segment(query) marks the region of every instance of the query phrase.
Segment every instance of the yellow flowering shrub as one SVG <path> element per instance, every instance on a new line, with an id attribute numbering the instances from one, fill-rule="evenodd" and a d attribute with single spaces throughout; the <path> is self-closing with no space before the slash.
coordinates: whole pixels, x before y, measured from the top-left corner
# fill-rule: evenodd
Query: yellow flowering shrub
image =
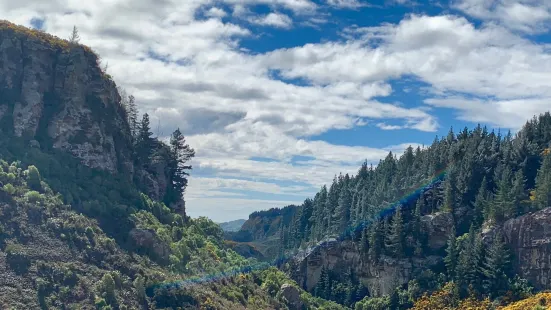
<path id="1" fill-rule="evenodd" d="M 416 301 L 412 309 L 417 310 L 487 310 L 491 309 L 491 302 L 487 299 L 483 300 L 479 300 L 473 297 L 472 297 L 454 302 L 455 298 L 454 294 L 455 284 L 452 282 L 448 282 L 442 289 L 430 295 L 425 295 Z"/>
<path id="2" fill-rule="evenodd" d="M 551 292 L 544 292 L 508 305 L 497 309 L 501 310 L 524 310 L 547 309 L 551 309 Z"/>

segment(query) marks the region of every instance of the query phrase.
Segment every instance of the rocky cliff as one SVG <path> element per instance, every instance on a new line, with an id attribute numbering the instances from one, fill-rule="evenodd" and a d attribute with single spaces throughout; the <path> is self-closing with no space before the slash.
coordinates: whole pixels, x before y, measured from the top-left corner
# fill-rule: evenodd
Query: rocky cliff
<path id="1" fill-rule="evenodd" d="M 551 289 L 551 208 L 547 208 L 540 211 L 524 215 L 517 218 L 506 221 L 502 227 L 494 227 L 483 232 L 483 237 L 486 242 L 490 242 L 495 233 L 500 229 L 513 254 L 513 259 L 516 272 L 522 277 L 528 280 L 538 289 Z"/>
<path id="2" fill-rule="evenodd" d="M 296 281 L 309 291 L 313 290 L 319 279 L 323 268 L 339 274 L 344 272 L 351 267 L 353 271 L 367 288 L 374 297 L 390 293 L 396 284 L 405 284 L 417 274 L 429 268 L 442 267 L 443 255 L 434 255 L 422 258 L 398 259 L 382 256 L 377 263 L 362 254 L 357 244 L 351 241 L 338 241 L 334 239 L 325 242 L 294 258 L 290 265 L 291 273 Z M 516 272 L 538 289 L 551 289 L 551 207 L 543 210 L 525 215 L 505 222 L 502 226 L 489 228 L 483 231 L 483 240 L 489 244 L 498 229 L 502 232 L 512 252 Z M 423 226 L 429 237 L 428 246 L 435 254 L 445 249 L 447 237 L 453 222 L 451 214 L 447 213 L 439 213 L 432 215 L 427 215 L 422 217 Z"/>
<path id="3" fill-rule="evenodd" d="M 332 239 L 322 243 L 310 250 L 296 257 L 290 265 L 295 270 L 290 270 L 290 273 L 298 283 L 302 284 L 305 289 L 312 291 L 319 280 L 323 268 L 338 274 L 342 274 L 350 268 L 359 279 L 369 290 L 372 296 L 378 296 L 389 294 L 394 288 L 396 284 L 405 284 L 416 274 L 424 270 L 441 266 L 443 261 L 441 256 L 435 255 L 422 258 L 402 259 L 397 259 L 382 255 L 377 262 L 369 259 L 367 255 L 361 252 L 357 243 L 350 241 L 339 241 Z M 429 234 L 428 247 L 435 253 L 445 248 L 447 237 L 452 226 L 453 220 L 450 213 L 438 213 L 433 215 L 422 216 L 423 229 Z"/>
<path id="4" fill-rule="evenodd" d="M 87 166 L 113 172 L 132 172 L 130 131 L 115 83 L 99 68 L 97 55 L 88 48 L 61 40 L 50 35 L 0 21 L 0 121 L 2 132 L 24 138 L 43 148 L 53 148 L 67 151 L 77 157 Z"/>

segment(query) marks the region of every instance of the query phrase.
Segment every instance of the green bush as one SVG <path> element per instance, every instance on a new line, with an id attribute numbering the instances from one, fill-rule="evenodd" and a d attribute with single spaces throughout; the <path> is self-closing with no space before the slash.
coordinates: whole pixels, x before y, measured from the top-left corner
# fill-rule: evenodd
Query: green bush
<path id="1" fill-rule="evenodd" d="M 18 273 L 26 273 L 29 267 L 30 267 L 31 261 L 25 249 L 21 245 L 17 244 L 9 244 L 5 249 L 7 261 L 11 268 Z"/>

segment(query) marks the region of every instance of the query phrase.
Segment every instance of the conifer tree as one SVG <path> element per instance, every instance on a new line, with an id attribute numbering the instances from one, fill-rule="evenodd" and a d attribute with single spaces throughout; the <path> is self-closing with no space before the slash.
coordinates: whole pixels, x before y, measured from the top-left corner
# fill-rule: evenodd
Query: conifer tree
<path id="1" fill-rule="evenodd" d="M 507 246 L 503 240 L 503 237 L 500 232 L 497 232 L 489 248 L 485 257 L 484 270 L 484 274 L 485 278 L 484 283 L 484 290 L 492 297 L 501 296 L 508 290 L 508 275 L 510 271 L 510 255 Z"/>
<path id="2" fill-rule="evenodd" d="M 396 257 L 402 258 L 405 254 L 405 249 L 404 245 L 405 241 L 405 234 L 403 225 L 403 220 L 402 216 L 401 207 L 398 207 L 395 212 L 393 216 L 392 222 L 388 236 L 386 244 L 389 251 Z"/>
<path id="3" fill-rule="evenodd" d="M 456 271 L 458 260 L 458 252 L 456 239 L 455 232 L 455 228 L 452 228 L 450 234 L 448 238 L 446 251 L 447 255 L 444 259 L 448 275 L 452 279 L 454 279 L 456 275 Z"/>
<path id="4" fill-rule="evenodd" d="M 367 227 L 364 227 L 361 232 L 360 247 L 360 251 L 363 253 L 368 253 L 369 247 L 369 236 Z"/>
<path id="5" fill-rule="evenodd" d="M 456 176 L 455 169 L 452 165 L 449 169 L 444 182 L 444 193 L 443 210 L 450 212 L 452 212 L 456 209 L 457 195 L 455 186 Z"/>
<path id="6" fill-rule="evenodd" d="M 369 243 L 370 245 L 369 252 L 370 258 L 377 262 L 383 249 L 383 241 L 382 226 L 382 222 L 380 221 L 376 221 L 372 227 L 370 236 L 369 237 Z"/>
<path id="7" fill-rule="evenodd" d="M 137 161 L 142 167 L 147 167 L 151 164 L 151 159 L 155 146 L 155 139 L 153 138 L 153 134 L 150 127 L 149 115 L 145 112 L 139 125 L 138 132 L 135 149 Z"/>
<path id="8" fill-rule="evenodd" d="M 165 203 L 169 206 L 171 202 L 178 202 L 182 197 L 188 182 L 187 178 L 190 174 L 186 171 L 192 170 L 192 166 L 188 163 L 195 155 L 195 151 L 186 142 L 184 136 L 178 128 L 172 133 L 170 140 L 170 151 L 167 165 L 170 179 L 172 184 L 167 191 L 165 199 Z"/>
<path id="9" fill-rule="evenodd" d="M 490 219 L 496 223 L 501 223 L 510 217 L 514 210 L 513 201 L 511 195 L 510 171 L 506 170 L 503 174 L 502 178 L 498 184 L 498 189 L 491 204 L 489 213 Z"/>
<path id="10" fill-rule="evenodd" d="M 481 227 L 484 220 L 484 214 L 488 211 L 484 211 L 488 208 L 488 201 L 487 180 L 485 176 L 483 179 L 474 203 L 474 212 L 473 221 L 476 227 Z"/>
<path id="11" fill-rule="evenodd" d="M 512 206 L 513 208 L 511 216 L 517 216 L 525 213 L 528 209 L 527 202 L 527 195 L 525 189 L 526 180 L 522 169 L 519 169 L 515 174 L 513 181 L 511 192 L 512 200 Z"/>
<path id="12" fill-rule="evenodd" d="M 139 126 L 138 121 L 138 109 L 135 101 L 135 97 L 133 95 L 129 95 L 128 97 L 127 104 L 127 120 L 129 124 L 132 137 L 136 137 L 138 130 Z"/>
<path id="13" fill-rule="evenodd" d="M 543 154 L 543 161 L 538 171 L 536 178 L 535 196 L 533 200 L 534 209 L 539 210 L 551 206 L 551 151 L 548 149 L 546 149 Z"/>

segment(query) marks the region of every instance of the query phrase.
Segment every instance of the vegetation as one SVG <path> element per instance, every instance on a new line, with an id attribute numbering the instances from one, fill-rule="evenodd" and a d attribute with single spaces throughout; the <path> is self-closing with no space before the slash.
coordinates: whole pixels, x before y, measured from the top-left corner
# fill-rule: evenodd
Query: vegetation
<path id="1" fill-rule="evenodd" d="M 308 199 L 301 205 L 251 214 L 241 231 L 232 235 L 233 240 L 240 241 L 235 237 L 247 235 L 254 238 L 245 241 L 279 240 L 279 253 L 290 252 L 316 243 L 328 237 L 336 237 L 340 240 L 350 240 L 356 243 L 366 259 L 377 261 L 383 256 L 398 259 L 408 259 L 433 255 L 444 257 L 445 265 L 434 270 L 433 283 L 438 278 L 453 282 L 460 300 L 471 297 L 494 300 L 509 294 L 512 300 L 523 298 L 521 292 L 511 293 L 524 283 L 513 274 L 512 256 L 500 235 L 496 235 L 492 244 L 485 246 L 481 239 L 481 228 L 501 224 L 507 220 L 529 212 L 540 210 L 551 205 L 551 115 L 546 113 L 532 119 L 515 135 L 490 132 L 480 125 L 471 131 L 465 128 L 456 135 L 451 129 L 446 137 L 435 139 L 432 145 L 422 148 L 409 148 L 398 159 L 392 152 L 374 168 L 365 162 L 355 176 L 338 175 L 330 186 L 323 186 L 313 199 Z M 445 252 L 436 252 L 427 246 L 427 236 L 420 227 L 422 216 L 436 213 L 451 213 L 454 223 Z M 324 274 L 313 293 L 349 306 L 355 304 L 333 292 L 341 290 L 351 297 L 358 288 L 354 276 L 341 274 L 330 277 Z M 393 299 L 375 298 L 358 303 L 370 309 L 378 307 Z M 418 287 L 423 292 L 432 292 L 438 288 L 433 285 Z M 407 299 L 410 304 L 416 299 Z M 409 285 L 401 290 L 409 290 Z"/>
<path id="2" fill-rule="evenodd" d="M 249 261 L 226 247 L 222 238 L 223 232 L 217 224 L 205 218 L 183 221 L 180 215 L 172 213 L 161 203 L 153 201 L 145 195 L 140 195 L 146 208 L 130 215 L 136 229 L 152 232 L 157 243 L 165 244 L 170 252 L 168 261 L 164 266 L 151 260 L 163 262 L 155 254 L 155 248 L 134 248 L 130 252 L 120 248 L 114 240 L 108 237 L 93 219 L 73 211 L 69 205 L 64 204 L 62 195 L 56 193 L 43 179 L 35 165 L 25 169 L 17 162 L 9 163 L 0 159 L 0 221 L 1 227 L 0 248 L 6 255 L 8 270 L 3 272 L 3 278 L 14 279 L 13 286 L 3 286 L 0 290 L 0 301 L 19 308 L 112 309 L 137 309 L 144 306 L 150 309 L 173 309 L 187 305 L 200 305 L 206 309 L 268 309 L 284 307 L 286 301 L 278 294 L 283 283 L 296 284 L 283 273 L 274 268 L 222 276 L 230 270 L 255 265 L 255 261 Z M 317 309 L 342 309 L 338 305 L 316 298 L 301 290 L 303 303 Z M 194 277 L 200 280 L 189 286 L 170 285 Z M 40 180 L 40 190 L 34 190 L 36 182 Z M 165 210 L 155 215 L 160 208 Z M 213 278 L 209 275 L 222 275 Z"/>

